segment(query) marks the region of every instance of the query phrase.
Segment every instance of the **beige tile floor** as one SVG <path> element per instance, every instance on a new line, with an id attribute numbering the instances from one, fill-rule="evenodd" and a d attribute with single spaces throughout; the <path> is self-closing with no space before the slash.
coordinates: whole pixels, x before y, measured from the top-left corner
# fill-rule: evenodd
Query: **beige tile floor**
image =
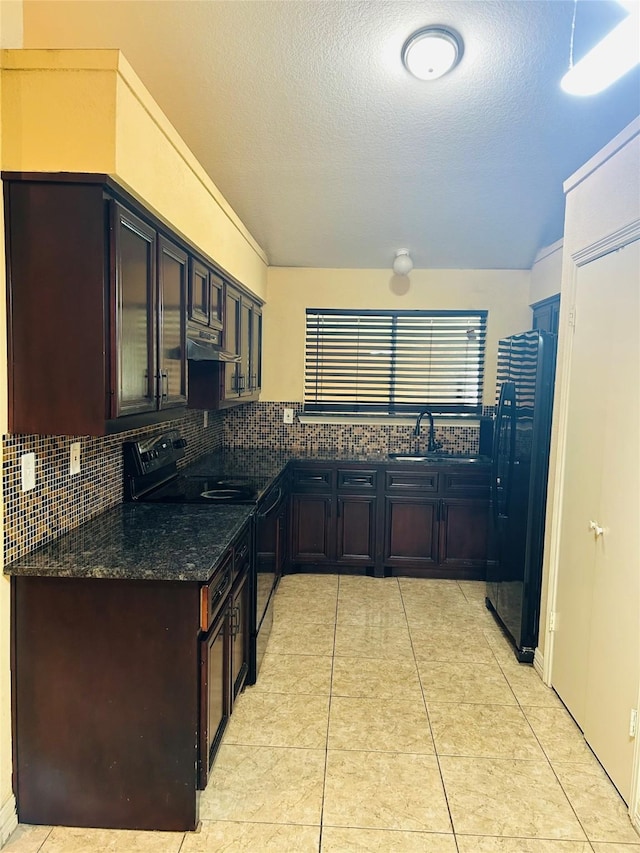
<path id="1" fill-rule="evenodd" d="M 622 802 L 553 691 L 547 689 L 531 667 L 518 665 L 508 644 L 484 606 L 483 583 L 298 575 L 284 578 L 277 594 L 274 628 L 258 684 L 240 696 L 201 802 L 202 827 L 198 833 L 155 833 L 20 826 L 2 853 L 72 853 L 100 851 L 143 853 L 361 853 L 623 853 L 640 852 L 640 837 L 633 830 Z"/>

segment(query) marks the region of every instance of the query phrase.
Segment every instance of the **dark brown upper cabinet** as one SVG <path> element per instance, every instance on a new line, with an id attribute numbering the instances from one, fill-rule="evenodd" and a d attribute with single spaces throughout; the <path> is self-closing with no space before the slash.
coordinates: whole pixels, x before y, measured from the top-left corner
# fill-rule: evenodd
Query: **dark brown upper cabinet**
<path id="1" fill-rule="evenodd" d="M 239 357 L 237 362 L 227 362 L 220 365 L 220 378 L 217 387 L 218 396 L 211 399 L 209 408 L 223 408 L 238 404 L 257 400 L 261 389 L 261 374 L 262 322 L 261 305 L 229 283 L 225 283 L 224 294 L 224 350 Z"/>
<path id="2" fill-rule="evenodd" d="M 188 309 L 188 318 L 190 323 L 206 328 L 217 335 L 213 334 L 209 340 L 220 345 L 222 339 L 223 319 L 223 280 L 212 270 L 208 266 L 198 259 L 192 258 L 190 269 Z"/>
<path id="3" fill-rule="evenodd" d="M 111 290 L 116 296 L 111 302 L 115 341 L 111 353 L 111 366 L 116 379 L 112 402 L 111 418 L 115 419 L 134 414 L 152 413 L 187 405 L 185 346 L 185 304 L 188 257 L 184 251 L 119 204 L 112 202 L 113 218 L 113 264 Z"/>
<path id="4" fill-rule="evenodd" d="M 205 258 L 105 175 L 65 175 L 4 173 L 7 267 L 9 386 L 9 430 L 14 434 L 103 435 L 173 419 L 187 405 L 211 409 L 257 398 L 260 384 L 261 302 L 224 280 Z M 193 377 L 187 371 L 186 348 L 187 324 L 207 329 L 207 340 L 227 347 L 231 345 L 242 360 L 228 371 L 219 362 L 199 363 Z M 224 294 L 237 293 L 237 306 Z M 224 331 L 225 308 L 230 322 L 228 331 Z"/>

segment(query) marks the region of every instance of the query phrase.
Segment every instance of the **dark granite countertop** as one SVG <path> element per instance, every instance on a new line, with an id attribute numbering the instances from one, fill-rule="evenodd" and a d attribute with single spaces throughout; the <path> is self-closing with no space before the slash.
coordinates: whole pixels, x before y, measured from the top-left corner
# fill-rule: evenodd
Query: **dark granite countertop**
<path id="1" fill-rule="evenodd" d="M 125 503 L 106 512 L 55 540 L 40 547 L 6 567 L 5 574 L 25 576 L 192 581 L 207 582 L 224 553 L 254 510 L 252 505 L 232 505 L 216 506 Z"/>
<path id="2" fill-rule="evenodd" d="M 220 559 L 254 509 L 254 505 L 148 504 L 134 502 L 122 504 L 35 550 L 5 567 L 4 573 L 9 575 L 34 576 L 171 580 L 207 582 Z M 419 464 L 424 466 L 462 464 L 489 465 L 489 457 L 469 457 L 450 455 L 435 456 L 423 461 L 410 459 L 398 460 L 377 452 L 347 452 L 330 449 L 319 451 L 274 449 L 259 447 L 248 449 L 224 449 L 205 455 L 182 471 L 190 475 L 208 475 L 215 472 L 223 476 L 251 476 L 260 499 L 291 460 L 302 462 L 336 462 L 393 465 Z"/>

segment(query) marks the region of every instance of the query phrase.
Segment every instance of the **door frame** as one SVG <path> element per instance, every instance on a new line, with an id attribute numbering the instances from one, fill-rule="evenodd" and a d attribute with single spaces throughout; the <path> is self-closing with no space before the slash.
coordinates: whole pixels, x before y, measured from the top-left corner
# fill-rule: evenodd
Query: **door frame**
<path id="1" fill-rule="evenodd" d="M 542 679 L 548 686 L 552 686 L 555 633 L 550 628 L 555 618 L 558 586 L 560 542 L 568 425 L 569 397 L 569 381 L 571 372 L 578 274 L 581 267 L 640 239 L 640 218 L 569 254 L 566 250 L 563 256 L 559 346 L 555 393 L 552 444 L 555 448 L 555 464 L 552 478 L 550 482 L 551 504 L 548 567 L 548 592 L 545 619 L 546 630 L 544 659 L 542 663 Z M 629 812 L 632 823 L 640 832 L 640 731 L 636 734 L 633 760 Z M 640 710 L 640 683 L 636 707 Z"/>

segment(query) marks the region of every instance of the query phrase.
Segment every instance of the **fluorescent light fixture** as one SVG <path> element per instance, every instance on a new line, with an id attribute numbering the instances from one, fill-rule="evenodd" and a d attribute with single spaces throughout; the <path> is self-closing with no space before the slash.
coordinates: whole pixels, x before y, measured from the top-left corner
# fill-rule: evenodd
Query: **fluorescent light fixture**
<path id="1" fill-rule="evenodd" d="M 629 15 L 610 32 L 567 72 L 561 82 L 561 88 L 569 94 L 583 96 L 598 94 L 620 78 L 640 62 L 640 3 L 621 2 L 624 7 L 629 10 Z"/>
<path id="2" fill-rule="evenodd" d="M 462 54 L 462 41 L 458 35 L 451 30 L 443 27 L 429 26 L 414 32 L 406 41 L 402 50 L 402 62 L 412 75 L 421 80 L 433 80 L 442 76 L 452 69 L 458 62 Z"/>

